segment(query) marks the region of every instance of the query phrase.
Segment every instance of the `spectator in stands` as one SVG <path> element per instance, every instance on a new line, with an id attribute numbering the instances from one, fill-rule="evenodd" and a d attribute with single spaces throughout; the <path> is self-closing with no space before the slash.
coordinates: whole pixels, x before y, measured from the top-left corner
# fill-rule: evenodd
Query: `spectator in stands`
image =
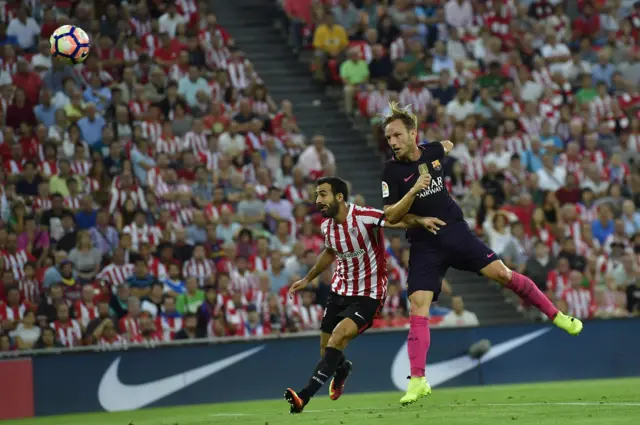
<path id="1" fill-rule="evenodd" d="M 348 54 L 348 59 L 340 65 L 340 76 L 343 83 L 345 112 L 350 115 L 353 111 L 353 102 L 357 90 L 362 90 L 369 79 L 369 69 L 365 60 L 361 57 L 358 49 L 352 48 Z"/>
<path id="2" fill-rule="evenodd" d="M 465 305 L 461 296 L 454 296 L 452 299 L 452 310 L 446 314 L 438 326 L 441 327 L 472 327 L 479 326 L 479 322 L 476 314 L 464 309 Z"/>
<path id="3" fill-rule="evenodd" d="M 324 17 L 323 21 L 315 30 L 313 40 L 313 46 L 315 50 L 316 60 L 316 78 L 321 81 L 327 81 L 329 71 L 328 68 L 328 60 L 332 58 L 338 58 L 348 45 L 348 36 L 345 28 L 334 21 L 334 17 L 331 13 L 327 13 Z"/>

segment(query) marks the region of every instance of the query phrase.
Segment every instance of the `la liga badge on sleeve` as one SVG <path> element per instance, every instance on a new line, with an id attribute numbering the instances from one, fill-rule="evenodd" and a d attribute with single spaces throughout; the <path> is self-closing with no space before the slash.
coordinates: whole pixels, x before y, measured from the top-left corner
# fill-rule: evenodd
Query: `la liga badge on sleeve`
<path id="1" fill-rule="evenodd" d="M 385 198 L 389 196 L 389 188 L 387 183 L 383 181 L 382 184 L 382 197 Z"/>

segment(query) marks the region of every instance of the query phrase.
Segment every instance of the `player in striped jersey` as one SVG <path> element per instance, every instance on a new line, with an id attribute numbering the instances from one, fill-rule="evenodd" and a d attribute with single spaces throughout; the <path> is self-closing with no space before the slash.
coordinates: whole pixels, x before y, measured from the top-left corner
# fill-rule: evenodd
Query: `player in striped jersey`
<path id="1" fill-rule="evenodd" d="M 326 219 L 321 227 L 326 247 L 306 277 L 294 283 L 288 291 L 292 294 L 305 288 L 335 261 L 337 266 L 333 276 L 331 288 L 321 325 L 321 360 L 318 364 L 307 386 L 298 393 L 289 387 L 285 393 L 285 398 L 290 404 L 290 413 L 301 413 L 308 402 L 329 378 L 333 378 L 330 385 L 330 398 L 336 401 L 343 392 L 345 382 L 351 371 L 352 363 L 345 359 L 343 352 L 350 340 L 369 328 L 383 305 L 387 290 L 387 273 L 384 240 L 382 227 L 404 228 L 423 227 L 435 234 L 444 223 L 440 220 L 409 215 L 396 224 L 387 223 L 383 211 L 347 203 L 349 196 L 347 183 L 338 177 L 323 177 L 316 181 L 316 205 Z"/>

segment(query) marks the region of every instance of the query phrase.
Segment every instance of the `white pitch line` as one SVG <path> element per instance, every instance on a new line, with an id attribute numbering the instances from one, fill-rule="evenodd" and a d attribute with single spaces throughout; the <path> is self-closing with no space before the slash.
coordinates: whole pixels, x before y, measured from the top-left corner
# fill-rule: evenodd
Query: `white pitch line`
<path id="1" fill-rule="evenodd" d="M 435 405 L 431 404 L 425 407 L 437 408 L 440 407 L 518 407 L 533 406 L 593 406 L 604 407 L 608 406 L 617 407 L 640 407 L 640 402 L 547 402 L 531 402 L 529 403 L 483 403 L 439 404 Z M 396 410 L 401 410 L 402 406 L 396 406 L 392 407 L 349 408 L 337 409 L 313 410 L 305 410 L 304 413 L 329 413 L 351 411 L 364 411 L 369 410 L 373 412 Z M 255 416 L 264 416 L 266 413 L 238 413 L 229 412 L 225 413 L 217 413 L 208 415 L 212 417 Z"/>

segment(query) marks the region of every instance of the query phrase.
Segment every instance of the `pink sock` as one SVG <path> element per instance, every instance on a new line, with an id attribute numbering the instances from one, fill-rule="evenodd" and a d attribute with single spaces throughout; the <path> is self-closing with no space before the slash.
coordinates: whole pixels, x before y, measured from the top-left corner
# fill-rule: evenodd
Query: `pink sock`
<path id="1" fill-rule="evenodd" d="M 426 364 L 427 354 L 430 344 L 430 331 L 428 325 L 428 318 L 420 316 L 410 316 L 410 328 L 408 336 L 408 352 L 409 356 L 411 377 L 424 377 Z"/>
<path id="2" fill-rule="evenodd" d="M 505 286 L 514 292 L 521 298 L 534 306 L 547 316 L 550 320 L 554 319 L 558 312 L 558 310 L 543 292 L 542 293 L 532 280 L 525 276 L 514 271 L 512 272 L 511 281 Z"/>

